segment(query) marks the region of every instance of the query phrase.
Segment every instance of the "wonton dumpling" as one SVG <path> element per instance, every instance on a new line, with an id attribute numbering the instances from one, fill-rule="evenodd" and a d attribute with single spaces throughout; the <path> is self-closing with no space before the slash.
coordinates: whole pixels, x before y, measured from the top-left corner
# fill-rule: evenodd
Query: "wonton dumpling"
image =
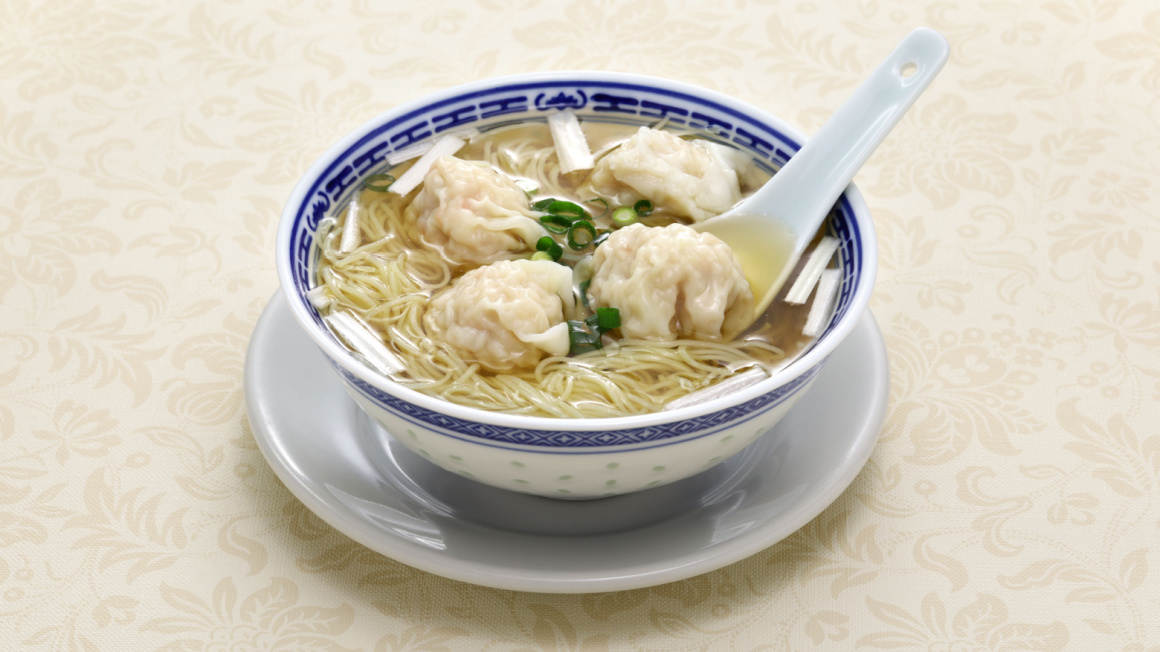
<path id="1" fill-rule="evenodd" d="M 497 262 L 468 272 L 433 297 L 424 316 L 424 323 L 428 337 L 449 344 L 466 360 L 498 372 L 534 367 L 545 355 L 567 355 L 570 347 L 569 329 L 566 320 L 574 311 L 571 268 L 549 261 L 518 260 Z"/>
<path id="2" fill-rule="evenodd" d="M 623 337 L 667 341 L 682 338 L 715 341 L 728 340 L 747 326 L 752 317 L 754 298 L 739 262 L 726 244 L 711 234 L 699 233 L 687 226 L 674 224 L 661 228 L 635 224 L 615 232 L 595 251 L 593 262 L 596 270 L 587 292 L 593 305 L 615 307 L 620 313 Z"/>
<path id="3" fill-rule="evenodd" d="M 443 253 L 445 258 L 460 267 L 473 267 L 515 258 L 534 248 L 536 240 L 544 234 L 542 227 L 532 218 L 527 194 L 511 180 L 486 165 L 471 163 L 452 157 L 442 157 L 436 160 L 424 178 L 423 187 L 406 210 L 405 219 L 418 223 L 424 244 Z"/>
<path id="4" fill-rule="evenodd" d="M 636 134 L 599 161 L 591 177 L 591 185 L 597 192 L 616 197 L 622 184 L 669 211 L 697 222 L 727 211 L 741 200 L 741 195 L 735 158 L 727 148 L 707 141 L 687 141 L 667 132 L 642 127 Z"/>

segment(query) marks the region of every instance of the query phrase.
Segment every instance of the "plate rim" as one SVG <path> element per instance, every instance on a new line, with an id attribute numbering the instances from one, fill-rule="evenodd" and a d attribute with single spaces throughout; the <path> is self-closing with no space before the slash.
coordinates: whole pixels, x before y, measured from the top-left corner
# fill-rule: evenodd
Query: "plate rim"
<path id="1" fill-rule="evenodd" d="M 338 509 L 314 490 L 306 479 L 293 470 L 293 460 L 286 459 L 270 439 L 274 428 L 270 416 L 264 413 L 254 388 L 258 372 L 253 363 L 254 342 L 269 329 L 298 326 L 282 293 L 276 292 L 259 317 L 247 346 L 243 383 L 247 415 L 255 442 L 266 461 L 283 485 L 308 509 L 339 532 L 371 550 L 408 566 L 446 578 L 498 589 L 545 593 L 593 593 L 637 589 L 677 581 L 718 569 L 751 556 L 778 543 L 818 516 L 847 489 L 868 461 L 878 441 L 887 410 L 889 387 L 889 370 L 885 344 L 879 326 L 867 308 L 850 335 L 864 328 L 870 329 L 870 365 L 885 371 L 853 446 L 844 454 L 845 466 L 804 503 L 790 510 L 788 518 L 774 519 L 726 541 L 675 557 L 641 563 L 596 577 L 589 571 L 556 570 L 551 576 L 506 566 L 500 567 L 458 557 L 453 557 L 400 538 L 384 538 L 382 530 L 370 528 L 352 509 Z M 279 308 L 289 313 L 281 325 L 274 322 Z M 825 381 L 825 368 L 816 380 Z M 488 527 L 470 522 L 470 528 Z M 327 381 L 340 383 L 337 375 Z"/>

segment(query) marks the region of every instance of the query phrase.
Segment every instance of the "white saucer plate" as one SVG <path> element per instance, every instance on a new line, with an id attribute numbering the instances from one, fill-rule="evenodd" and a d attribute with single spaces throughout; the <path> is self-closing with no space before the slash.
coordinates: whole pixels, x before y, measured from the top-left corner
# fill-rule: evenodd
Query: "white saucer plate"
<path id="1" fill-rule="evenodd" d="M 400 562 L 448 578 L 503 589 L 542 592 L 581 593 L 640 588 L 688 578 L 739 561 L 782 540 L 822 512 L 850 484 L 872 453 L 885 415 L 889 382 L 885 345 L 869 312 L 833 354 L 810 390 L 780 423 L 741 453 L 699 475 L 656 489 L 594 501 L 562 501 L 499 490 L 445 471 L 403 447 L 360 411 L 314 344 L 301 331 L 281 293 L 277 293 L 262 315 L 249 342 L 244 381 L 249 420 L 259 448 L 279 478 L 300 501 L 332 526 L 363 545 Z"/>

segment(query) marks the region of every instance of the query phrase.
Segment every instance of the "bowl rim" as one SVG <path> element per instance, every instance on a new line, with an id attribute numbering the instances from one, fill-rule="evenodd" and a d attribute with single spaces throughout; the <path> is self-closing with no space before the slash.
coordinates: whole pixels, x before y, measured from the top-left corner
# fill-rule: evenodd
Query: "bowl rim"
<path id="1" fill-rule="evenodd" d="M 834 349 L 849 335 L 868 305 L 877 272 L 877 239 L 867 203 L 852 182 L 839 198 L 849 203 L 852 219 L 861 234 L 861 279 L 845 313 L 807 352 L 773 373 L 769 378 L 749 386 L 733 394 L 688 407 L 645 414 L 613 417 L 564 418 L 503 413 L 460 405 L 409 388 L 370 369 L 339 344 L 313 320 L 294 288 L 289 251 L 297 211 L 319 177 L 340 155 L 378 127 L 392 119 L 465 94 L 485 91 L 501 85 L 572 82 L 579 83 L 619 83 L 644 86 L 683 94 L 713 102 L 767 124 L 801 146 L 808 140 L 803 132 L 765 110 L 732 96 L 688 83 L 641 74 L 582 70 L 523 73 L 493 77 L 429 92 L 384 111 L 359 125 L 325 150 L 299 179 L 282 208 L 276 234 L 276 269 L 280 286 L 298 323 L 329 360 L 362 381 L 402 401 L 458 419 L 499 427 L 549 431 L 598 432 L 655 426 L 700 417 L 736 406 L 778 389 L 822 364 Z"/>

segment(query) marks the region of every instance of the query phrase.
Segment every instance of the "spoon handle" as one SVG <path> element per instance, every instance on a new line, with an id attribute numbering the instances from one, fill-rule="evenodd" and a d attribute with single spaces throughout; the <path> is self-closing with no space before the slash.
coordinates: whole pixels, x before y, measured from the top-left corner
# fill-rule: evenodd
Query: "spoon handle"
<path id="1" fill-rule="evenodd" d="M 860 168 L 942 68 L 949 55 L 949 46 L 942 35 L 932 29 L 918 28 L 910 33 L 802 148 L 748 202 L 764 207 L 751 212 L 777 215 L 795 232 L 795 254 L 800 255 L 835 202 Z"/>

